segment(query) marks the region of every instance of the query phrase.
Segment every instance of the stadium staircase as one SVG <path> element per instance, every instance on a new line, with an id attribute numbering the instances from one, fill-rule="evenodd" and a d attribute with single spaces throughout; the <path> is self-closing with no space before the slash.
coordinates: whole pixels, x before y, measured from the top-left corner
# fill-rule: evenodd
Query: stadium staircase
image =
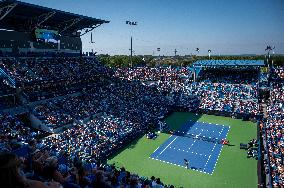
<path id="1" fill-rule="evenodd" d="M 264 116 L 264 118 L 267 118 L 268 117 L 267 108 L 267 104 L 265 103 L 263 103 L 261 104 L 262 108 L 262 112 Z"/>
<path id="2" fill-rule="evenodd" d="M 16 80 L 14 79 L 9 75 L 0 67 L 0 74 L 3 78 L 7 78 L 5 79 L 10 83 L 8 84 L 15 88 L 16 86 Z"/>
<path id="3" fill-rule="evenodd" d="M 271 182 L 270 179 L 270 175 L 269 170 L 268 168 L 264 166 L 264 168 L 265 174 L 263 178 L 264 178 L 266 183 L 268 183 L 264 186 L 267 188 L 271 188 L 271 185 L 267 182 Z M 263 102 L 264 103 L 260 103 L 261 110 L 261 114 L 262 113 L 264 118 L 266 119 L 268 117 L 267 108 L 267 104 Z M 267 146 L 267 137 L 265 135 L 266 133 L 264 129 L 262 132 L 262 136 L 264 149 L 268 150 L 267 149 L 265 146 Z M 268 156 L 269 155 L 265 154 L 263 156 L 263 160 L 265 161 L 269 161 Z M 263 186 L 258 186 L 261 187 Z"/>

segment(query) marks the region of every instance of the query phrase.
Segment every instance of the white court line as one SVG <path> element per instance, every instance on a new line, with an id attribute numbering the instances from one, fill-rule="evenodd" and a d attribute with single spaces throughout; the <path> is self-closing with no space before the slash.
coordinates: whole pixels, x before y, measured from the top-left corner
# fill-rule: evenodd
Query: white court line
<path id="1" fill-rule="evenodd" d="M 148 157 L 151 159 L 155 160 L 169 164 L 177 166 L 184 168 L 186 168 L 186 167 L 181 165 L 169 162 L 168 162 L 154 158 Z M 200 172 L 205 174 L 212 175 L 212 174 L 199 170 L 192 168 L 189 169 L 192 170 Z"/>
<path id="2" fill-rule="evenodd" d="M 194 139 L 194 141 L 188 149 L 189 152 L 196 141 L 196 139 Z"/>
<path id="3" fill-rule="evenodd" d="M 223 146 L 222 144 L 221 149 L 219 153 L 216 161 L 213 169 L 212 174 L 213 174 L 216 166 L 221 153 L 224 145 Z"/>
<path id="4" fill-rule="evenodd" d="M 173 142 L 179 137 L 176 137 L 172 142 L 168 144 L 166 148 L 158 155 L 161 155 Z"/>
<path id="5" fill-rule="evenodd" d="M 162 146 L 158 146 L 160 147 L 157 147 L 155 151 L 152 153 L 154 153 Z M 169 138 L 171 138 L 173 136 L 171 135 Z"/>
<path id="6" fill-rule="evenodd" d="M 219 136 L 221 136 L 221 134 L 223 131 L 225 126 L 223 125 L 221 132 L 219 132 Z M 218 138 L 217 137 L 217 139 L 218 139 Z"/>
<path id="7" fill-rule="evenodd" d="M 196 139 L 194 139 L 194 141 L 189 148 L 188 150 L 189 152 L 196 141 Z M 201 134 L 196 135 L 197 137 L 200 136 L 203 131 L 203 128 L 201 132 L 199 133 Z M 187 134 L 189 134 L 188 132 Z"/>
<path id="8" fill-rule="evenodd" d="M 217 142 L 216 142 L 212 150 L 210 151 L 213 152 L 217 144 Z"/>
<path id="9" fill-rule="evenodd" d="M 158 146 L 155 151 L 152 153 L 155 153 L 159 148 Z"/>
<path id="10" fill-rule="evenodd" d="M 169 147 L 171 148 L 169 149 L 172 149 L 185 152 L 190 153 L 197 155 L 208 157 L 207 156 L 206 154 L 202 154 L 194 152 L 189 152 L 189 150 L 184 150 L 176 148 Z"/>
<path id="11" fill-rule="evenodd" d="M 221 149 L 218 155 L 217 159 L 213 168 L 212 175 L 214 173 L 217 163 L 222 151 L 224 144 L 223 146 L 222 144 Z M 229 132 L 229 131 L 231 129 L 229 129 L 226 134 L 225 139 L 226 139 Z M 225 127 L 223 124 L 223 129 Z M 230 128 L 230 126 L 228 127 Z M 222 129 L 222 131 L 223 131 L 223 130 Z"/>
<path id="12" fill-rule="evenodd" d="M 209 155 L 208 159 L 203 169 L 203 171 L 202 171 L 195 169 L 191 169 L 194 170 L 207 174 L 212 175 L 214 171 L 217 164 L 217 162 L 221 152 L 220 151 L 216 162 L 215 161 L 215 165 L 213 169 L 212 173 L 208 173 L 204 172 L 205 169 L 208 164 L 209 161 L 211 157 L 211 155 Z M 152 159 L 160 161 L 165 163 L 174 165 L 178 166 L 183 167 L 183 166 L 169 162 L 168 162 L 161 160 L 153 158 Z M 175 141 L 177 137 L 172 141 L 172 142 L 168 144 L 166 148 L 164 148 L 164 150 L 158 155 L 161 155 L 168 147 L 172 148 L 172 147 L 169 146 Z M 220 132 L 219 131 L 219 136 L 217 138 L 221 136 L 222 132 L 223 132 L 225 127 L 223 124 L 223 126 Z M 190 149 L 191 149 L 194 144 L 196 140 L 194 140 L 194 141 L 191 145 L 188 151 L 181 150 L 184 152 L 187 152 L 187 154 Z M 207 131 L 207 132 L 210 130 L 205 130 L 201 129 L 201 131 L 199 135 L 197 135 L 197 137 L 200 136 L 203 131 Z M 207 155 L 190 152 L 197 155 L 206 156 L 207 156 Z M 217 144 L 216 142 L 211 152 L 213 152 Z M 177 148 L 173 148 L 173 149 L 182 150 L 178 148 Z M 221 150 L 222 152 L 223 144 L 222 146 Z M 221 125 L 219 124 L 214 124 L 217 125 Z M 184 134 L 188 134 L 190 133 L 186 133 Z M 208 124 L 207 121 L 206 124 Z M 201 122 L 204 123 L 206 122 Z M 227 133 L 228 134 L 229 130 Z M 156 151 L 158 148 L 155 150 Z M 196 127 L 195 129 L 197 129 Z M 227 135 L 226 136 L 227 138 Z"/>
<path id="13" fill-rule="evenodd" d="M 203 168 L 204 171 L 211 157 L 211 155 L 209 155 L 208 159 Z M 217 138 L 220 137 L 222 132 L 223 132 L 224 128 L 224 126 L 223 126 L 221 131 L 219 132 L 219 136 L 216 138 L 219 139 Z M 217 144 L 217 141 L 214 145 L 213 150 L 212 148 L 211 152 L 212 154 Z M 213 175 L 214 170 L 214 166 L 212 173 Z M 219 153 L 218 157 L 219 159 L 220 151 Z M 216 166 L 217 160 L 215 163 L 215 166 Z M 222 147 L 221 150 L 222 152 Z"/>
<path id="14" fill-rule="evenodd" d="M 196 139 L 194 139 L 194 141 L 189 148 L 188 150 L 189 152 L 196 141 Z M 196 135 L 197 137 L 200 136 L 203 131 L 203 130 L 202 128 L 200 134 Z M 189 134 L 188 132 L 187 134 Z"/>
<path id="15" fill-rule="evenodd" d="M 211 155 L 209 155 L 207 162 L 206 162 L 204 167 L 203 169 L 204 171 L 211 157 Z"/>

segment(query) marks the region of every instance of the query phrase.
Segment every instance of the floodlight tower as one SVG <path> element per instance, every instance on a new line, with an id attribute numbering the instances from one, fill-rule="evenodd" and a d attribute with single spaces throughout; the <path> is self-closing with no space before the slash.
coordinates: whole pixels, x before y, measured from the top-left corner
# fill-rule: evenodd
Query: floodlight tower
<path id="1" fill-rule="evenodd" d="M 268 57 L 269 59 L 270 57 L 270 52 L 272 49 L 272 47 L 271 46 L 267 46 L 265 50 L 265 51 L 269 52 L 267 53 Z"/>
<path id="2" fill-rule="evenodd" d="M 199 50 L 201 49 L 197 48 L 196 49 L 195 51 L 198 53 L 196 54 L 199 54 Z"/>
<path id="3" fill-rule="evenodd" d="M 211 50 L 209 48 L 208 52 L 208 56 L 210 60 L 210 58 Z"/>
<path id="4" fill-rule="evenodd" d="M 175 48 L 174 52 L 176 57 L 177 50 Z"/>
<path id="5" fill-rule="evenodd" d="M 265 51 L 267 51 L 267 63 L 269 67 L 270 52 L 272 49 L 272 47 L 270 45 L 266 47 Z M 275 48 L 274 46 L 273 50 Z"/>
<path id="6" fill-rule="evenodd" d="M 132 68 L 132 59 L 133 49 L 133 45 L 131 44 L 133 44 L 132 40 L 132 36 L 131 35 L 131 39 L 130 50 L 129 48 L 130 52 L 130 61 L 131 65 L 130 65 Z M 131 21 L 126 21 L 126 24 L 132 26 L 136 26 L 137 24 L 136 20 L 135 22 Z"/>

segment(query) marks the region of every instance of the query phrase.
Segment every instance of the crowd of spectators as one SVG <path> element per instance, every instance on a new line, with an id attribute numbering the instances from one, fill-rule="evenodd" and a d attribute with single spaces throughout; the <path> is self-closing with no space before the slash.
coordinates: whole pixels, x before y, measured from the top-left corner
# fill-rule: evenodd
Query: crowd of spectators
<path id="1" fill-rule="evenodd" d="M 4 58 L 0 59 L 0 68 L 7 74 L 10 79 L 14 81 L 17 86 L 22 86 L 24 94 L 28 100 L 32 101 L 50 98 L 80 91 L 90 83 L 94 82 L 102 76 L 107 76 L 111 75 L 112 71 L 108 68 L 104 66 L 100 63 L 94 58 L 66 57 L 60 57 L 56 58 Z"/>
<path id="2" fill-rule="evenodd" d="M 7 113 L 0 113 L 0 151 L 12 151 L 26 144 L 32 139 L 36 137 L 36 136 L 40 134 L 40 131 L 36 131 L 27 126 L 26 125 L 22 119 L 22 117 L 24 117 L 28 114 L 20 114 L 14 115 Z"/>
<path id="3" fill-rule="evenodd" d="M 264 70 L 262 71 L 261 71 L 259 79 L 259 85 L 260 89 L 262 87 L 269 87 L 269 83 L 268 82 L 270 73 L 269 75 L 268 70 Z"/>
<path id="4" fill-rule="evenodd" d="M 223 68 L 206 68 L 201 71 L 200 82 L 192 83 L 192 73 L 189 69 L 185 68 L 159 67 L 155 68 L 145 67 L 139 67 L 135 68 L 119 68 L 114 71 L 114 78 L 119 78 L 124 80 L 126 84 L 123 86 L 125 90 L 134 88 L 133 93 L 140 82 L 148 88 L 157 89 L 159 94 L 169 97 L 168 104 L 178 104 L 179 107 L 185 102 L 185 106 L 191 106 L 198 105 L 199 109 L 220 112 L 255 115 L 258 113 L 258 106 L 256 101 L 258 93 L 257 76 L 257 69 L 250 69 L 234 68 L 230 71 Z M 44 59 L 36 58 L 25 58 L 16 60 L 6 59 L 2 59 L 1 66 L 17 80 L 22 81 L 25 85 L 24 93 L 31 101 L 55 97 L 82 91 L 82 86 L 90 86 L 89 88 L 96 88 L 94 83 L 99 81 L 97 76 L 106 74 L 110 75 L 111 70 L 101 65 L 91 58 L 48 58 Z M 105 98 L 108 94 L 93 93 L 77 97 L 56 102 L 59 108 L 63 107 L 62 113 L 67 110 L 72 109 L 73 118 L 77 119 L 83 117 L 87 117 L 101 110 L 104 106 L 92 101 L 95 98 Z M 119 88 L 110 86 L 106 91 L 113 92 L 119 91 Z M 188 100 L 193 96 L 197 96 L 200 102 Z M 104 81 L 101 86 L 108 85 L 108 81 Z M 139 91 L 142 96 L 148 95 L 146 93 Z M 113 98 L 119 98 L 112 93 Z M 130 98 L 133 101 L 135 97 Z M 34 84 L 26 84 L 30 82 Z M 150 99 L 147 100 L 156 101 Z"/>
<path id="5" fill-rule="evenodd" d="M 267 116 L 266 121 L 264 125 L 265 129 L 267 146 L 268 158 L 270 166 L 269 166 L 272 178 L 272 183 L 274 187 L 284 187 L 284 98 L 283 91 L 284 93 L 283 71 L 283 67 L 280 68 L 272 70 L 271 76 L 272 78 L 270 88 L 270 101 L 267 107 Z"/>
<path id="6" fill-rule="evenodd" d="M 17 106 L 18 102 L 15 97 L 16 95 L 16 89 L 10 85 L 9 84 L 7 81 L 8 80 L 3 79 L 3 75 L 1 73 L 1 69 L 0 72 L 0 110 L 2 109 L 9 108 Z"/>
<path id="7" fill-rule="evenodd" d="M 223 83 L 232 84 L 246 84 L 253 85 L 257 83 L 258 81 L 258 74 L 259 70 L 257 68 L 241 67 L 212 67 L 208 68 L 204 68 L 198 78 L 198 81 L 203 82 Z M 230 70 L 229 74 L 228 75 L 228 70 Z"/>
<path id="8" fill-rule="evenodd" d="M 12 79 L 20 81 L 24 80 L 28 82 L 33 80 L 33 76 L 29 70 L 29 68 L 28 67 L 23 65 L 18 61 L 14 58 L 1 58 L 0 61 L 0 68 Z"/>
<path id="9" fill-rule="evenodd" d="M 190 86 L 194 94 L 200 96 L 201 100 L 201 108 L 204 109 L 216 110 L 221 112 L 230 113 L 234 116 L 249 116 L 254 117 L 259 114 L 258 101 L 258 82 L 259 70 L 254 68 L 243 68 L 239 67 L 222 68 L 212 68 L 206 68 L 201 71 L 199 78 L 197 79 L 200 81 Z"/>
<path id="10" fill-rule="evenodd" d="M 13 95 L 4 95 L 0 96 L 0 110 L 5 110 L 3 109 L 11 108 L 15 107 L 19 105 L 19 102 L 16 97 L 15 94 L 11 94 Z"/>
<path id="11" fill-rule="evenodd" d="M 95 158 L 100 159 L 101 156 L 107 156 L 130 140 L 134 139 L 138 133 L 143 134 L 142 128 L 140 124 L 131 122 L 111 116 L 102 115 L 94 118 L 82 124 L 77 124 L 72 128 L 67 130 L 55 138 L 53 137 L 48 137 L 36 143 L 30 142 L 31 148 L 22 166 L 20 175 L 24 178 L 24 182 L 32 185 L 37 184 L 42 184 L 48 187 L 61 187 L 60 184 L 67 188 L 92 187 L 153 187 L 154 183 L 162 184 L 159 178 L 151 180 L 146 178 L 142 178 L 137 175 L 131 174 L 123 169 L 119 170 L 113 167 L 99 167 L 96 163 L 92 163 L 87 159 Z M 35 132 L 30 131 L 18 117 L 6 114 L 1 114 L 1 151 L 14 151 L 13 145 L 7 144 L 15 140 L 26 144 L 30 140 L 35 137 Z M 7 167 L 4 163 L 1 163 L 1 173 L 3 174 Z M 80 163 L 75 166 L 77 158 L 85 161 L 84 166 Z M 6 187 L 14 187 L 8 183 L 12 183 L 3 180 L 2 183 Z M 60 164 L 57 169 L 58 159 L 60 159 Z M 15 158 L 15 155 L 7 154 L 11 157 Z M 92 168 L 84 168 L 93 164 Z M 72 159 L 72 162 L 68 162 L 68 159 Z M 50 182 L 51 180 L 61 183 Z M 15 183 L 23 183 L 21 181 Z"/>
<path id="12" fill-rule="evenodd" d="M 75 126 L 65 131 L 56 137 L 49 137 L 41 141 L 50 148 L 54 148 L 66 151 L 68 151 L 70 157 L 79 156 L 83 159 L 86 160 L 90 158 L 100 159 L 104 159 L 115 151 L 121 147 L 126 143 L 140 135 L 143 135 L 144 129 L 141 125 L 133 123 L 129 121 L 118 118 L 111 115 L 99 115 L 93 118 L 92 118 L 86 122 L 82 123 L 75 124 Z"/>
<path id="13" fill-rule="evenodd" d="M 235 113 L 238 114 L 251 114 L 253 116 L 257 116 L 260 112 L 259 105 L 257 101 L 258 100 L 238 100 L 235 105 L 236 105 L 235 108 Z"/>
<path id="14" fill-rule="evenodd" d="M 183 67 L 182 68 L 172 67 L 168 66 L 170 67 L 148 67 L 126 68 L 119 68 L 115 70 L 114 76 L 123 79 L 131 81 L 138 81 L 145 85 L 153 87 L 155 87 L 160 91 L 165 93 L 166 94 L 170 92 L 178 92 L 183 91 L 186 84 L 191 82 L 192 81 L 192 77 L 193 75 L 191 70 L 187 68 Z"/>
<path id="15" fill-rule="evenodd" d="M 283 81 L 284 77 L 284 67 L 276 67 L 278 68 L 273 68 L 271 69 L 271 73 L 270 75 L 272 80 L 275 81 Z"/>
<path id="16" fill-rule="evenodd" d="M 200 108 L 206 110 L 217 111 L 231 113 L 249 114 L 258 115 L 258 105 L 256 100 L 257 98 L 257 87 L 255 86 L 239 84 L 212 83 L 208 82 L 196 82 L 188 86 L 188 92 L 193 95 L 195 95 L 199 97 L 201 101 Z"/>
<path id="17" fill-rule="evenodd" d="M 230 115 L 255 117 L 259 112 L 257 100 L 258 94 L 258 69 L 251 68 L 247 69 L 239 68 L 205 68 L 200 74 L 199 82 L 192 82 L 192 72 L 185 68 L 179 69 L 169 67 L 155 68 L 140 67 L 138 68 L 129 68 L 117 69 L 115 72 L 115 76 L 128 80 L 136 80 L 142 82 L 145 86 L 154 87 L 164 95 L 174 98 L 179 98 L 179 100 L 172 100 L 176 105 L 179 101 L 188 102 L 187 106 L 196 105 L 204 112 L 210 111 L 224 113 Z M 188 100 L 192 96 L 196 96 L 200 102 Z"/>
<path id="18" fill-rule="evenodd" d="M 158 119 L 163 118 L 170 110 L 170 101 L 153 88 L 144 86 L 142 84 L 129 82 L 114 81 L 110 83 L 107 83 L 99 88 L 95 87 L 94 89 L 85 91 L 84 93 L 77 95 L 73 95 L 60 98 L 35 106 L 33 110 L 34 115 L 44 122 L 46 124 L 55 127 L 59 127 L 68 124 L 73 123 L 73 120 L 81 121 L 100 113 L 112 115 L 134 123 L 138 123 L 145 126 L 151 124 L 157 124 Z"/>
<path id="19" fill-rule="evenodd" d="M 161 180 L 155 179 L 142 181 L 140 177 L 128 173 L 123 169 L 119 171 L 112 167 L 102 169 L 97 165 L 94 172 L 87 173 L 83 166 L 76 166 L 74 160 L 90 161 L 90 159 L 104 159 L 136 137 L 144 134 L 153 127 L 158 127 L 159 120 L 163 118 L 170 112 L 179 108 L 190 110 L 197 108 L 201 110 L 223 112 L 231 114 L 244 114 L 257 115 L 259 111 L 256 99 L 258 95 L 257 71 L 252 69 L 249 75 L 246 70 L 236 69 L 226 71 L 222 69 L 207 69 L 202 72 L 201 82 L 192 82 L 192 72 L 186 68 L 175 68 L 167 67 L 153 68 L 145 67 L 116 69 L 111 78 L 112 70 L 97 63 L 94 59 L 82 58 L 25 58 L 21 59 L 0 59 L 0 66 L 10 76 L 23 86 L 24 93 L 28 96 L 31 101 L 49 98 L 54 98 L 31 105 L 31 113 L 44 124 L 53 129 L 67 125 L 74 125 L 57 136 L 44 138 L 41 142 L 41 147 L 32 148 L 30 152 L 32 170 L 28 169 L 30 177 L 43 181 L 54 179 L 65 187 L 87 185 L 92 186 L 101 185 L 117 187 L 121 185 L 132 187 L 153 187 L 157 184 L 162 186 Z M 1 134 L 4 145 L 7 139 L 28 142 L 34 134 L 12 115 L 1 115 L 0 120 L 5 125 L 1 127 Z M 54 168 L 55 161 L 62 158 L 64 152 L 74 163 L 69 163 L 67 159 L 63 163 L 68 171 L 60 172 L 64 168 Z M 282 101 L 284 96 L 276 94 Z M 22 131 L 21 136 L 14 131 Z M 273 118 L 279 114 L 272 113 Z M 52 177 L 55 173 L 59 177 Z M 12 150 L 7 145 L 8 151 Z M 278 174 L 278 179 L 283 178 Z M 39 148 L 42 152 L 35 150 Z M 271 106 L 271 111 L 275 108 Z"/>
<path id="20" fill-rule="evenodd" d="M 73 118 L 63 110 L 51 104 L 53 103 L 49 102 L 48 103 L 37 105 L 33 110 L 33 114 L 47 126 L 50 128 L 55 129 L 62 126 L 73 123 Z"/>
<path id="21" fill-rule="evenodd" d="M 82 80 L 87 79 L 95 75 L 100 74 L 106 73 L 110 70 L 100 64 L 93 58 L 78 58 L 80 57 L 72 58 L 65 58 L 60 58 L 6 58 L 0 58 L 0 67 L 8 74 L 18 82 L 26 84 L 32 82 L 32 84 L 39 82 L 55 82 L 61 80 L 67 80 L 72 81 L 77 79 Z"/>
<path id="22" fill-rule="evenodd" d="M 6 188 L 25 187 L 59 188 L 116 188 L 120 187 L 139 188 L 174 188 L 173 185 L 164 185 L 160 179 L 153 176 L 149 179 L 144 177 L 141 177 L 136 174 L 132 174 L 123 167 L 119 169 L 114 165 L 100 165 L 95 161 L 83 161 L 80 157 L 76 156 L 73 158 L 68 158 L 68 153 L 62 152 L 56 153 L 53 149 L 43 148 L 40 151 L 36 146 L 32 145 L 29 149 L 29 154 L 25 157 L 19 157 L 12 153 L 0 153 L 0 169 L 1 185 Z"/>
<path id="23" fill-rule="evenodd" d="M 43 85 L 26 85 L 23 91 L 23 94 L 26 99 L 31 102 L 36 101 L 52 98 L 65 95 L 74 93 L 78 92 L 82 90 L 82 86 L 86 86 L 88 84 L 83 83 L 80 81 L 73 81 L 72 83 L 69 81 L 58 81 L 54 83 L 46 83 Z"/>
<path id="24" fill-rule="evenodd" d="M 135 80 L 139 80 L 140 82 L 155 81 L 175 81 L 180 80 L 184 78 L 188 78 L 192 77 L 192 72 L 188 69 L 184 67 L 180 68 L 164 67 L 156 67 L 158 68 L 150 67 L 139 67 L 135 68 L 119 68 L 115 70 L 115 72 L 114 76 L 117 77 L 131 81 Z"/>
<path id="25" fill-rule="evenodd" d="M 11 95 L 15 94 L 16 93 L 15 88 L 12 87 L 8 85 L 7 81 L 0 77 L 0 88 L 1 88 L 0 92 L 0 96 Z M 1 76 L 1 72 L 0 74 Z"/>

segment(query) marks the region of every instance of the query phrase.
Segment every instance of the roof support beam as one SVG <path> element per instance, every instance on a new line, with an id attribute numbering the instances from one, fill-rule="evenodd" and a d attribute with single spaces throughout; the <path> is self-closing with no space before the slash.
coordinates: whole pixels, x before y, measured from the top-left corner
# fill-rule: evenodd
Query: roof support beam
<path id="1" fill-rule="evenodd" d="M 61 34 L 68 29 L 82 20 L 84 18 L 74 18 L 76 19 L 72 19 L 67 21 L 62 24 L 62 27 L 58 27 L 63 29 L 60 30 L 60 34 Z"/>
<path id="2" fill-rule="evenodd" d="M 0 21 L 6 17 L 17 5 L 19 3 L 14 3 L 9 5 L 8 5 L 0 8 Z"/>
<path id="3" fill-rule="evenodd" d="M 45 13 L 41 15 L 30 21 L 31 22 L 30 26 L 30 30 L 34 30 L 36 28 L 40 26 L 50 18 L 56 14 L 56 11 L 51 12 Z M 35 21 L 35 25 L 34 23 Z"/>
<path id="4" fill-rule="evenodd" d="M 80 36 L 82 36 L 88 33 L 89 32 L 93 31 L 93 30 L 101 25 L 102 24 L 98 24 L 90 28 L 85 29 L 82 35 L 81 33 Z"/>

